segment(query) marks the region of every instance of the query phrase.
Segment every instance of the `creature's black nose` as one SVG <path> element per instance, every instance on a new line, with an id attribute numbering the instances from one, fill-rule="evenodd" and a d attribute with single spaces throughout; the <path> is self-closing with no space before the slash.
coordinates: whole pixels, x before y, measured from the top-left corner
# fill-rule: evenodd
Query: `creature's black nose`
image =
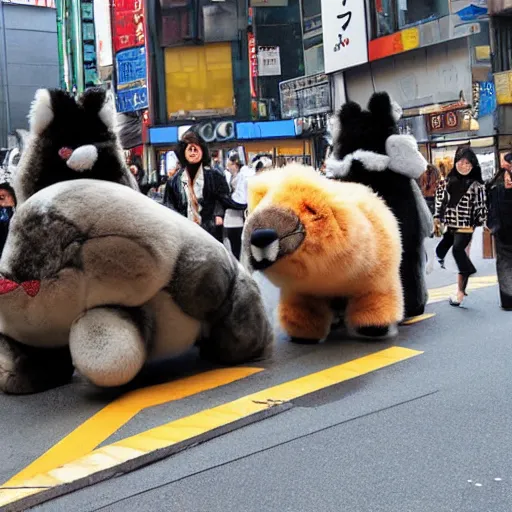
<path id="1" fill-rule="evenodd" d="M 279 239 L 277 232 L 272 229 L 258 229 L 252 232 L 251 239 L 251 244 L 258 248 L 262 249 L 268 247 L 271 243 Z"/>

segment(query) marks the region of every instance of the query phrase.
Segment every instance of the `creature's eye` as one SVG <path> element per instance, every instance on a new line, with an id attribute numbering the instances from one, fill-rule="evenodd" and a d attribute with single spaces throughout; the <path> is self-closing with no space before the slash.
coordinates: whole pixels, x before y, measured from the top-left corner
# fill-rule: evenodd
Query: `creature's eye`
<path id="1" fill-rule="evenodd" d="M 316 215 L 317 214 L 317 210 L 311 206 L 307 204 L 305 204 L 304 207 L 306 212 L 312 215 Z"/>

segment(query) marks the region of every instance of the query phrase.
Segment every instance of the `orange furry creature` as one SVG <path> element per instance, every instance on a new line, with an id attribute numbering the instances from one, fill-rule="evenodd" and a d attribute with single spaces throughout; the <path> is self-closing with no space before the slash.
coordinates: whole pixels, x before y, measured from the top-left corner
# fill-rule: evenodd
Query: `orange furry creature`
<path id="1" fill-rule="evenodd" d="M 316 173 L 313 169 L 296 164 L 290 164 L 284 168 L 265 172 L 252 178 L 249 183 L 249 213 L 243 235 L 243 262 L 251 270 L 263 271 L 266 277 L 281 290 L 279 309 L 280 322 L 293 341 L 299 343 L 317 343 L 329 335 L 333 319 L 335 302 L 346 302 L 345 321 L 350 332 L 355 335 L 377 339 L 393 336 L 397 331 L 396 325 L 403 319 L 403 295 L 399 271 L 401 259 L 401 241 L 397 220 L 382 199 L 364 185 L 329 180 Z"/>

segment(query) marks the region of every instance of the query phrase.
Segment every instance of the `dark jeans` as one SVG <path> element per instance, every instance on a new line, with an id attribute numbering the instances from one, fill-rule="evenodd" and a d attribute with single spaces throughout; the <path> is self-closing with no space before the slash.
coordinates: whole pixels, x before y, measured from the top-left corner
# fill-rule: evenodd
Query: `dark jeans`
<path id="1" fill-rule="evenodd" d="M 448 252 L 452 247 L 452 253 L 457 265 L 460 274 L 467 278 L 471 275 L 477 272 L 477 271 L 467 254 L 466 249 L 472 239 L 473 233 L 458 233 L 454 228 L 449 228 L 443 236 L 441 241 L 436 248 L 436 254 L 439 259 L 444 260 Z"/>
<path id="2" fill-rule="evenodd" d="M 238 228 L 226 228 L 227 236 L 230 242 L 231 250 L 236 259 L 240 261 L 241 245 L 241 240 L 243 228 L 242 227 Z"/>

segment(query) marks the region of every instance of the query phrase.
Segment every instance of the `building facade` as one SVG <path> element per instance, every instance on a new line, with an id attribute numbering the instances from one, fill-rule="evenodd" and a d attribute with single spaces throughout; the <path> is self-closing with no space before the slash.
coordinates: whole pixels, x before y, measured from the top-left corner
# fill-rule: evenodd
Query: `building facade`
<path id="1" fill-rule="evenodd" d="M 338 90 L 344 89 L 347 99 L 365 103 L 374 91 L 385 90 L 405 109 L 401 125 L 402 133 L 411 133 L 418 139 L 422 151 L 428 160 L 442 168 L 451 169 L 456 148 L 461 145 L 471 145 L 479 157 L 485 177 L 491 177 L 496 167 L 496 126 L 497 102 L 492 60 L 489 11 L 486 0 L 367 0 L 361 3 L 333 2 L 322 0 L 322 15 L 324 22 L 324 52 L 325 66 Z"/>
<path id="2" fill-rule="evenodd" d="M 18 130 L 26 130 L 28 126 L 27 115 L 36 90 L 40 88 L 53 88 L 59 86 L 59 66 L 57 44 L 57 26 L 55 5 L 52 0 L 0 0 L 0 147 L 8 146 L 8 138 Z"/>

